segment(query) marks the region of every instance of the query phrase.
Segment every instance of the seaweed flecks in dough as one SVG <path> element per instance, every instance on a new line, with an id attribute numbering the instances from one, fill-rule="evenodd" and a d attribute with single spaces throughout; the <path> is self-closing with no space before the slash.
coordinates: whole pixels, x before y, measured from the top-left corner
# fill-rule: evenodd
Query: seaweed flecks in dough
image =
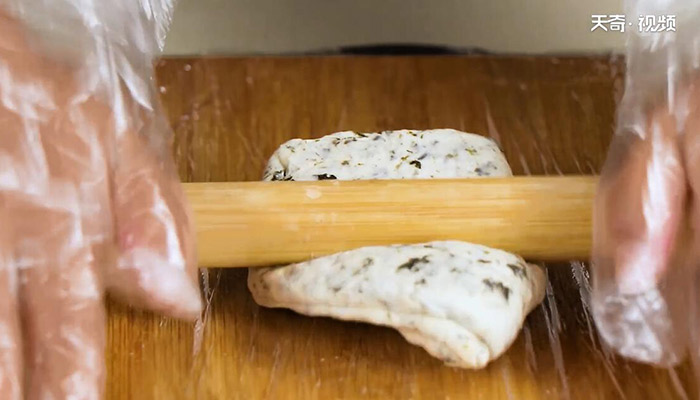
<path id="1" fill-rule="evenodd" d="M 491 279 L 484 279 L 482 282 L 491 290 L 496 290 L 500 291 L 504 299 L 507 301 L 510 295 L 511 291 L 512 290 L 501 282 L 497 282 Z"/>
<path id="2" fill-rule="evenodd" d="M 326 173 L 317 175 L 316 174 L 317 180 L 321 181 L 322 180 L 335 180 L 337 179 L 335 175 L 329 174 L 324 174 Z"/>
<path id="3" fill-rule="evenodd" d="M 429 263 L 428 256 L 422 256 L 424 257 L 416 258 L 412 258 L 397 267 L 397 271 L 403 270 L 404 269 L 412 272 L 418 270 L 421 263 Z"/>

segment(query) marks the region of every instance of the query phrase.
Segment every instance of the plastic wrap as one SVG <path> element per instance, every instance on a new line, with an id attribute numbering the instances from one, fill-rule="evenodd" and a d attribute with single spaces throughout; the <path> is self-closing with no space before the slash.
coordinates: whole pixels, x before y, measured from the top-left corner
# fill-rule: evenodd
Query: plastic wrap
<path id="1" fill-rule="evenodd" d="M 544 57 L 435 57 L 191 58 L 162 60 L 159 70 L 161 91 L 176 133 L 176 155 L 182 178 L 191 181 L 257 181 L 262 175 L 267 160 L 282 143 L 293 138 L 316 138 L 345 128 L 369 132 L 388 129 L 448 127 L 490 136 L 500 144 L 515 175 L 597 174 L 600 170 L 615 126 L 615 110 L 624 88 L 624 58 L 616 56 Z M 245 272 L 238 269 L 208 270 L 206 316 L 191 334 L 196 346 L 193 359 L 162 355 L 163 342 L 178 342 L 180 351 L 190 353 L 190 336 L 183 342 L 180 328 L 171 327 L 168 335 L 146 325 L 118 343 L 127 342 L 129 351 L 118 356 L 118 366 L 131 369 L 133 378 L 123 390 L 121 381 L 112 383 L 113 388 L 135 396 L 156 386 L 169 399 L 186 392 L 190 398 L 225 396 L 306 399 L 320 398 L 617 399 L 695 398 L 697 392 L 689 366 L 654 368 L 619 357 L 599 339 L 591 304 L 592 279 L 586 262 L 547 263 L 548 285 L 543 303 L 532 312 L 512 348 L 481 371 L 447 368 L 420 349 L 411 345 L 390 329 L 322 318 L 312 318 L 257 306 L 246 287 Z M 149 374 L 152 365 L 160 359 L 163 367 L 157 374 Z"/>
<path id="2" fill-rule="evenodd" d="M 94 397 L 102 381 L 103 288 L 132 302 L 178 316 L 193 317 L 200 306 L 192 281 L 194 265 L 187 211 L 164 151 L 169 137 L 158 115 L 152 87 L 151 58 L 160 44 L 170 13 L 170 5 L 152 2 L 0 1 L 0 80 L 0 294 L 0 342 L 0 398 L 18 398 L 26 370 L 30 398 L 44 395 Z M 680 286 L 663 286 L 669 279 L 647 285 L 649 277 L 620 288 L 616 265 L 600 247 L 596 247 L 595 289 L 591 301 L 588 269 L 580 262 L 547 266 L 550 280 L 544 304 L 533 312 L 514 347 L 485 371 L 446 370 L 382 329 L 289 315 L 257 308 L 246 293 L 243 271 L 212 271 L 205 316 L 196 327 L 194 366 L 172 363 L 187 373 L 167 378 L 168 366 L 154 374 L 145 354 L 164 354 L 161 340 L 144 341 L 140 332 L 132 333 L 130 348 L 143 350 L 114 356 L 142 375 L 130 382 L 132 394 L 154 393 L 152 375 L 163 381 L 174 398 L 189 390 L 200 396 L 229 393 L 281 395 L 291 377 L 299 394 L 337 394 L 342 387 L 352 395 L 458 398 L 475 386 L 476 393 L 498 389 L 503 398 L 520 398 L 524 392 L 557 398 L 643 397 L 642 381 L 671 383 L 671 396 L 689 397 L 675 368 L 653 373 L 618 358 L 599 342 L 591 315 L 596 314 L 604 339 L 627 356 L 663 364 L 675 363 L 694 339 L 696 280 L 690 269 L 677 268 Z M 603 147 L 576 139 L 588 129 L 602 131 L 595 118 L 610 108 L 607 83 L 617 78 L 616 62 L 590 66 L 581 77 L 567 61 L 552 57 L 551 67 L 526 58 L 514 68 L 505 63 L 471 60 L 458 75 L 423 60 L 407 71 L 384 59 L 367 64 L 362 59 L 349 70 L 336 60 L 328 69 L 314 69 L 315 61 L 284 61 L 276 65 L 286 73 L 271 74 L 263 62 L 189 65 L 190 61 L 171 61 L 179 72 L 159 92 L 190 86 L 198 88 L 183 110 L 171 110 L 181 134 L 179 155 L 187 180 L 256 180 L 267 155 L 289 135 L 304 131 L 319 135 L 340 129 L 433 128 L 439 125 L 487 134 L 501 143 L 516 174 L 596 173 L 599 164 L 595 154 Z M 669 66 L 695 65 L 685 41 L 670 47 L 669 35 L 658 34 L 645 45 L 630 44 L 630 73 L 613 154 L 632 154 L 644 160 L 677 160 L 683 164 L 692 147 L 688 135 L 668 134 L 667 124 L 691 121 L 678 105 L 691 105 L 686 89 L 693 73 Z M 659 207 L 637 208 L 675 224 L 664 204 L 680 204 L 675 171 L 653 168 L 642 178 L 665 176 L 658 198 Z M 640 231 L 638 213 L 598 213 L 596 226 L 624 240 Z M 611 203 L 623 211 L 640 199 L 634 171 L 627 179 L 612 155 L 604 176 L 600 199 L 606 199 L 605 182 L 618 182 L 629 188 L 631 202 Z M 352 85 L 368 91 L 365 80 L 393 94 L 410 93 L 406 100 L 373 103 Z M 692 31 L 693 8 L 677 10 L 678 30 Z M 650 309 L 638 288 L 658 294 Z M 686 308 L 684 320 L 673 319 L 674 304 Z M 465 97 L 440 98 L 456 85 Z M 626 200 L 625 190 L 611 190 L 608 199 Z M 327 94 L 345 93 L 341 105 L 328 100 Z M 276 131 L 265 148 L 258 133 Z M 353 366 L 351 370 L 327 367 L 331 360 Z M 20 336 L 30 350 L 22 362 Z M 547 135 L 561 132 L 562 139 L 554 145 Z M 390 389 L 366 384 L 390 380 Z M 660 262 L 649 272 L 665 270 L 670 263 Z M 350 76 L 347 87 L 331 77 Z M 601 384 L 593 387 L 582 377 L 594 377 Z M 324 113 L 309 99 L 323 99 Z M 222 332 L 225 339 L 212 346 L 212 338 Z M 617 229 L 616 220 L 631 224 L 629 229 Z M 573 115 L 583 115 L 575 127 L 568 118 Z M 596 393 L 579 397 L 579 387 Z M 437 393 L 431 384 L 437 380 L 444 384 Z M 308 70 L 322 73 L 304 81 Z M 547 82 L 531 77 L 548 72 Z M 641 309 L 634 320 L 621 318 Z M 426 91 L 413 93 L 414 81 Z M 426 85 L 425 71 L 435 73 Z M 664 100 L 673 112 L 663 112 Z M 166 353 L 167 361 L 181 359 Z"/>
<path id="3" fill-rule="evenodd" d="M 167 146 L 171 138 L 159 108 L 153 84 L 152 58 L 162 44 L 172 6 L 171 1 L 22 1 L 0 0 L 0 399 L 42 398 L 98 398 L 103 391 L 105 330 L 104 293 L 109 293 L 132 304 L 181 318 L 194 319 L 202 307 L 196 279 L 196 257 L 190 218 Z"/>
<path id="4" fill-rule="evenodd" d="M 698 252 L 700 248 L 700 209 L 698 205 L 700 190 L 700 46 L 700 3 L 681 0 L 660 1 L 631 0 L 626 3 L 627 16 L 676 16 L 676 30 L 661 32 L 630 29 L 626 48 L 627 72 L 624 95 L 618 110 L 617 128 L 602 174 L 594 210 L 593 265 L 594 279 L 592 301 L 595 320 L 604 341 L 620 354 L 636 360 L 663 366 L 676 365 L 684 359 L 689 349 L 696 353 L 699 344 L 693 334 L 698 330 L 691 311 L 696 309 Z"/>

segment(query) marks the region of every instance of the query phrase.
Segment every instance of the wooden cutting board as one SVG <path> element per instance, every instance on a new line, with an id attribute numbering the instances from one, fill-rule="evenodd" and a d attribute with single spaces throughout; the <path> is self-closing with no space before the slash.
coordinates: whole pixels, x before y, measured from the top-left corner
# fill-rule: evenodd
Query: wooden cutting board
<path id="1" fill-rule="evenodd" d="M 259 180 L 267 159 L 279 144 L 294 137 L 315 137 L 341 130 L 372 131 L 406 128 L 419 129 L 448 127 L 491 136 L 499 142 L 516 174 L 574 174 L 599 172 L 613 129 L 615 101 L 622 89 L 623 63 L 606 57 L 576 58 L 546 57 L 311 57 L 307 58 L 167 59 L 158 64 L 160 90 L 175 136 L 175 153 L 182 179 L 189 182 Z M 588 273 L 583 263 L 574 262 L 549 268 L 550 287 L 545 302 L 531 314 L 522 333 L 507 354 L 480 372 L 448 368 L 389 329 L 301 316 L 285 310 L 265 310 L 254 304 L 247 290 L 245 269 L 214 270 L 204 274 L 208 303 L 202 323 L 194 325 L 173 321 L 110 303 L 107 399 L 408 399 L 657 399 L 694 397 L 698 393 L 687 365 L 673 370 L 656 369 L 622 361 L 600 347 L 587 305 Z"/>

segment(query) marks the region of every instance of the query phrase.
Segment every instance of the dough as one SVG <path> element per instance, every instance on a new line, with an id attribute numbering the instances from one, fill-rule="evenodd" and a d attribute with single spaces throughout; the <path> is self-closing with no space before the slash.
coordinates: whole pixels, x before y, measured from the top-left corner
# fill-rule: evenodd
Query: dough
<path id="1" fill-rule="evenodd" d="M 415 245 L 367 247 L 288 266 L 249 269 L 248 285 L 257 303 L 263 306 L 289 308 L 303 314 L 366 322 L 395 328 L 410 342 L 420 346 L 449 365 L 467 368 L 481 368 L 504 352 L 516 337 L 527 315 L 544 297 L 545 275 L 539 267 L 526 263 L 519 257 L 503 251 L 465 242 L 449 241 Z M 311 140 L 294 139 L 284 144 L 272 155 L 264 174 L 264 180 L 290 180 L 303 181 L 333 179 L 343 180 L 457 178 L 488 176 L 512 176 L 511 170 L 496 144 L 482 136 L 446 129 L 424 131 L 401 130 L 378 133 L 342 132 Z"/>
<path id="2" fill-rule="evenodd" d="M 484 176 L 512 176 L 511 171 L 503 155 L 495 143 L 485 137 L 449 129 L 439 129 L 424 131 L 401 130 L 372 133 L 342 132 L 311 140 L 293 139 L 282 145 L 272 156 L 265 171 L 263 180 L 285 180 L 308 181 L 329 179 L 348 180 L 458 178 Z"/>
<path id="3" fill-rule="evenodd" d="M 250 270 L 248 285 L 256 302 L 262 306 L 290 308 L 300 313 L 315 316 L 324 316 L 394 327 L 410 342 L 420 346 L 449 365 L 467 368 L 480 368 L 503 353 L 515 339 L 526 316 L 543 299 L 545 278 L 539 267 L 525 263 L 521 258 L 507 252 L 479 245 L 454 241 L 427 244 L 367 247 L 284 267 Z"/>

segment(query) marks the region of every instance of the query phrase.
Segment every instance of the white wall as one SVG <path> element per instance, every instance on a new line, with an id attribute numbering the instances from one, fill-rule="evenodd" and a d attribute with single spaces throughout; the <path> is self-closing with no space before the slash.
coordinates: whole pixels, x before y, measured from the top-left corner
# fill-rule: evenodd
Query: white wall
<path id="1" fill-rule="evenodd" d="M 622 34 L 606 32 L 591 32 L 591 14 L 609 14 L 622 13 L 622 0 L 181 0 L 176 9 L 173 27 L 166 46 L 166 53 L 174 55 L 201 54 L 236 54 L 301 52 L 332 48 L 343 45 L 398 43 L 438 44 L 459 47 L 478 47 L 498 52 L 527 53 L 557 52 L 561 53 L 610 51 L 622 45 Z"/>

